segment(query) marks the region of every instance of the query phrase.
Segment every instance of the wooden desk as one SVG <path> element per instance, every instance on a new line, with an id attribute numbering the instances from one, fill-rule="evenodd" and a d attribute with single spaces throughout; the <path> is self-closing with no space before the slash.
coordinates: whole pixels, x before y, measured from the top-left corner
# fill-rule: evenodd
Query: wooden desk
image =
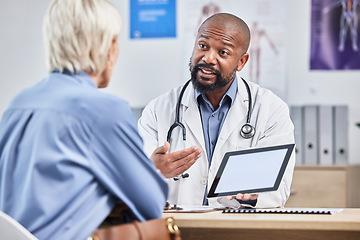
<path id="1" fill-rule="evenodd" d="M 360 209 L 353 209 L 349 208 L 333 215 L 317 214 L 261 214 L 257 213 L 249 214 L 225 214 L 220 211 L 204 213 L 164 213 L 163 217 L 172 216 L 175 218 L 176 224 L 180 227 L 183 240 L 195 240 L 209 239 L 214 240 L 219 239 L 224 240 L 239 239 L 244 240 L 249 239 L 254 240 L 258 239 L 267 240 L 279 240 L 284 239 L 295 240 L 300 239 L 313 240 L 323 239 L 332 240 L 339 239 L 343 240 L 360 239 Z"/>

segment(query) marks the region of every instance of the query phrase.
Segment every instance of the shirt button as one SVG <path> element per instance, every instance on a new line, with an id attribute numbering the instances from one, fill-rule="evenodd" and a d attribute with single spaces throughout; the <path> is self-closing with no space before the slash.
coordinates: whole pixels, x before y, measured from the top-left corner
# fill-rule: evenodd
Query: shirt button
<path id="1" fill-rule="evenodd" d="M 206 185 L 207 183 L 207 179 L 206 178 L 202 178 L 200 181 L 201 184 Z"/>
<path id="2" fill-rule="evenodd" d="M 214 113 L 210 116 L 215 117 L 216 113 Z"/>

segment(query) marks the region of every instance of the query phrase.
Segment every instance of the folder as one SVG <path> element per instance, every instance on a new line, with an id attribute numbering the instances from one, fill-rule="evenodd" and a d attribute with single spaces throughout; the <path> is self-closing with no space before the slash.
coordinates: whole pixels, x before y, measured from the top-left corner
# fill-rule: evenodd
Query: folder
<path id="1" fill-rule="evenodd" d="M 338 165 L 347 165 L 348 163 L 348 107 L 344 105 L 333 106 L 333 110 L 334 132 L 334 148 L 335 164 Z"/>
<path id="2" fill-rule="evenodd" d="M 318 143 L 317 139 L 318 135 L 317 124 L 317 106 L 313 105 L 305 105 L 303 114 L 304 114 L 303 134 L 304 140 L 304 164 L 309 165 L 317 165 L 318 163 Z"/>
<path id="3" fill-rule="evenodd" d="M 318 145 L 319 149 L 319 164 L 322 165 L 332 165 L 334 164 L 334 160 L 333 133 L 333 107 L 329 105 L 320 105 L 322 106 L 318 106 L 318 125 L 319 135 L 318 137 L 319 141 Z"/>
<path id="4" fill-rule="evenodd" d="M 304 158 L 303 137 L 303 110 L 302 106 L 290 106 L 290 117 L 294 125 L 294 134 L 295 142 L 296 146 L 295 147 L 296 165 L 300 165 L 304 164 Z"/>

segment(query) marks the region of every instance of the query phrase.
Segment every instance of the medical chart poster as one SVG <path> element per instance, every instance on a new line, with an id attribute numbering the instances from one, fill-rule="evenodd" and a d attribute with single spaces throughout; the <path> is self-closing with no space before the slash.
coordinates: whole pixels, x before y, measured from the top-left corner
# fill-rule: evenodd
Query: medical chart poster
<path id="1" fill-rule="evenodd" d="M 311 19 L 311 32 L 310 67 L 311 70 L 343 70 L 360 69 L 359 33 L 358 19 L 360 15 L 360 5 L 358 0 L 312 0 Z"/>
<path id="2" fill-rule="evenodd" d="M 130 39 L 153 38 L 169 38 L 176 37 L 176 0 L 130 0 Z"/>
<path id="3" fill-rule="evenodd" d="M 194 45 L 197 29 L 204 20 L 215 13 L 222 12 L 232 13 L 245 21 L 248 25 L 250 29 L 252 37 L 249 50 L 249 60 L 245 66 L 238 74 L 246 80 L 251 81 L 271 90 L 285 101 L 287 96 L 286 65 L 286 44 L 287 38 L 286 34 L 287 20 L 287 4 L 286 0 L 223 0 L 186 0 L 185 9 L 185 45 L 184 49 L 186 52 L 184 70 L 186 77 L 190 76 L 188 65 Z"/>

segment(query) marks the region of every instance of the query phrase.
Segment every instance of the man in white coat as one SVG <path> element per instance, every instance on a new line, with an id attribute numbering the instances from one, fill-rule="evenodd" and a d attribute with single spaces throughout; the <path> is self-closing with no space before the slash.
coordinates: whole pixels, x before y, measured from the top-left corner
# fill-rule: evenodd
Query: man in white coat
<path id="1" fill-rule="evenodd" d="M 256 207 L 283 207 L 289 196 L 295 160 L 294 153 L 289 162 L 283 178 L 277 191 L 255 194 L 239 194 L 218 200 L 206 198 L 206 194 L 212 183 L 220 165 L 225 152 L 252 148 L 294 143 L 293 125 L 290 119 L 288 106 L 270 91 L 261 87 L 255 83 L 247 82 L 236 76 L 236 72 L 241 70 L 249 59 L 248 49 L 250 41 L 250 30 L 244 21 L 234 15 L 223 13 L 218 13 L 205 20 L 199 28 L 190 62 L 191 81 L 184 92 L 179 108 L 179 119 L 186 129 L 186 140 L 184 141 L 181 127 L 177 127 L 172 130 L 171 138 L 167 140 L 168 130 L 175 121 L 176 108 L 182 85 L 153 100 L 146 106 L 138 123 L 140 133 L 144 141 L 144 150 L 151 158 L 162 174 L 167 177 L 170 188 L 168 203 L 182 205 L 198 205 L 207 204 L 211 206 L 221 206 L 220 202 L 228 206 L 238 206 L 246 204 Z M 247 123 L 255 128 L 254 136 L 245 139 L 240 133 L 242 126 Z M 249 97 L 252 102 L 250 110 L 250 121 L 247 121 L 249 106 Z M 177 177 L 177 182 L 172 178 L 182 174 L 183 177 Z M 244 179 L 245 182 L 253 179 Z M 253 175 L 254 179 L 259 176 Z"/>

